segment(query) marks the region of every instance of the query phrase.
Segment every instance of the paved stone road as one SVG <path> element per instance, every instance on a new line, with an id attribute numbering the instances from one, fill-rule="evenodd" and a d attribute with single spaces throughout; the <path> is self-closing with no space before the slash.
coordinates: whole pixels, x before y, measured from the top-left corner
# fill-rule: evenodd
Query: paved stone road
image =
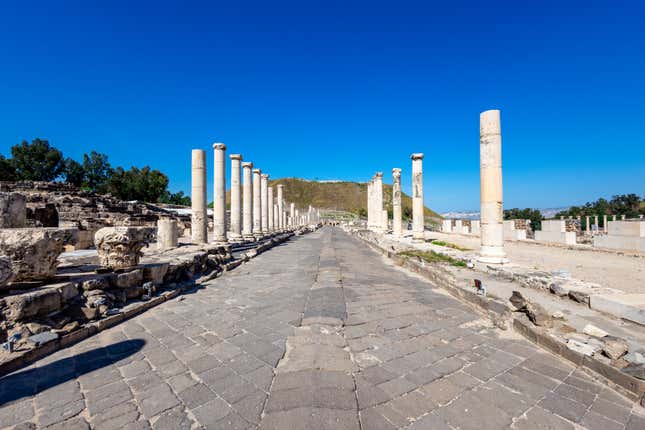
<path id="1" fill-rule="evenodd" d="M 631 403 L 570 366 L 524 341 L 493 328 L 466 306 L 423 281 L 385 263 L 381 257 L 341 231 L 327 228 L 282 245 L 181 299 L 167 303 L 0 380 L 0 427 L 86 429 L 186 429 L 203 428 L 226 429 L 416 429 L 539 429 L 645 429 L 645 419 L 632 409 Z"/>

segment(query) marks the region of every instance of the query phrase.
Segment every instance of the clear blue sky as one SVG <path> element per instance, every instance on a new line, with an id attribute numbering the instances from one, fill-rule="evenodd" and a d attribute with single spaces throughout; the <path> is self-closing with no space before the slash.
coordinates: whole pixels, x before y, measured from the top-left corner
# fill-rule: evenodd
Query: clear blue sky
<path id="1" fill-rule="evenodd" d="M 206 2 L 3 1 L 0 22 L 0 153 L 8 155 L 10 146 L 24 139 L 47 138 L 67 156 L 78 158 L 93 149 L 107 153 L 113 165 L 150 165 L 169 174 L 172 190 L 190 191 L 190 149 L 207 148 L 219 140 L 276 178 L 285 176 L 366 181 L 379 169 L 388 177 L 392 167 L 403 167 L 404 190 L 410 187 L 411 152 L 424 152 L 425 196 L 427 205 L 437 210 L 476 209 L 479 204 L 479 112 L 494 107 L 502 110 L 505 207 L 549 207 L 572 204 L 618 193 L 645 193 L 645 1 L 566 1 L 516 2 L 301 1 L 288 2 L 248 1 Z"/>

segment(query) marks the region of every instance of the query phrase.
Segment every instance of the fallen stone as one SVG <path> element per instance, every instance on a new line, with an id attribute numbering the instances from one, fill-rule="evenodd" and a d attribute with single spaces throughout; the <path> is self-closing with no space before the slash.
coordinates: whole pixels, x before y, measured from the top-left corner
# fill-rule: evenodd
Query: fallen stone
<path id="1" fill-rule="evenodd" d="M 109 278 L 105 276 L 99 276 L 101 277 L 90 278 L 85 280 L 81 282 L 81 288 L 86 291 L 97 290 L 107 290 L 110 286 Z"/>
<path id="2" fill-rule="evenodd" d="M 29 337 L 28 340 L 33 343 L 38 347 L 47 343 L 58 339 L 59 335 L 57 333 L 49 331 L 51 332 L 46 332 L 37 334 Z"/>
<path id="3" fill-rule="evenodd" d="M 147 227 L 106 227 L 98 230 L 94 237 L 94 241 L 98 254 L 101 266 L 110 267 L 115 269 L 132 267 L 138 264 L 142 254 L 141 249 L 149 244 L 154 239 L 155 228 Z"/>
<path id="4" fill-rule="evenodd" d="M 14 279 L 14 275 L 10 258 L 5 256 L 0 256 L 0 290 L 6 285 Z"/>
<path id="5" fill-rule="evenodd" d="M 613 360 L 617 360 L 626 354 L 628 350 L 628 345 L 623 339 L 613 337 L 609 337 L 604 339 L 604 345 L 602 351 L 605 355 Z"/>
<path id="6" fill-rule="evenodd" d="M 60 292 L 55 288 L 46 287 L 28 292 L 5 297 L 4 300 L 5 304 L 2 308 L 2 314 L 6 320 L 10 322 L 30 320 L 37 316 L 44 316 L 52 312 L 60 310 L 62 306 L 62 301 Z"/>
<path id="7" fill-rule="evenodd" d="M 65 245 L 76 243 L 78 233 L 78 229 L 40 228 L 17 228 L 15 229 L 0 229 L 0 255 L 5 255 L 10 258 L 15 282 L 23 281 L 44 280 L 51 278 L 56 274 L 57 258 L 64 250 Z M 4 286 L 5 290 L 10 286 Z"/>
<path id="8" fill-rule="evenodd" d="M 622 369 L 621 370 L 625 373 L 642 380 L 645 380 L 645 364 L 630 364 L 630 365 Z"/>
<path id="9" fill-rule="evenodd" d="M 33 322 L 31 323 L 24 324 L 32 335 L 39 334 L 43 332 L 46 332 L 51 330 L 50 326 L 38 323 Z"/>
<path id="10" fill-rule="evenodd" d="M 116 278 L 116 286 L 119 288 L 128 288 L 133 287 L 139 285 L 143 282 L 143 270 L 138 269 L 127 272 L 118 274 Z"/>
<path id="11" fill-rule="evenodd" d="M 511 296 L 509 300 L 514 307 L 519 311 L 525 310 L 527 306 L 528 302 L 522 295 L 519 291 L 513 291 Z"/>
<path id="12" fill-rule="evenodd" d="M 159 285 L 163 283 L 164 277 L 168 271 L 169 263 L 150 263 L 141 265 L 143 272 L 143 278 L 147 281 L 153 282 L 155 285 Z"/>
<path id="13" fill-rule="evenodd" d="M 565 288 L 561 285 L 556 283 L 552 284 L 551 284 L 549 290 L 550 288 L 551 293 L 552 293 L 560 297 L 563 297 L 568 295 L 569 294 L 569 290 Z"/>
<path id="14" fill-rule="evenodd" d="M 571 290 L 568 294 L 571 299 L 579 303 L 589 305 L 590 301 L 590 295 L 579 291 L 575 291 Z"/>
<path id="15" fill-rule="evenodd" d="M 26 226 L 26 197 L 22 194 L 14 192 L 0 192 L 0 228 L 22 228 Z"/>
<path id="16" fill-rule="evenodd" d="M 553 321 L 551 315 L 541 305 L 533 303 L 528 303 L 526 306 L 526 310 L 529 320 L 538 326 L 549 328 L 553 327 Z"/>
<path id="17" fill-rule="evenodd" d="M 601 338 L 608 336 L 607 332 L 591 324 L 587 324 L 583 329 L 583 333 L 587 334 L 587 335 L 596 337 Z"/>
<path id="18" fill-rule="evenodd" d="M 567 343 L 567 347 L 572 350 L 587 356 L 591 356 L 600 349 L 598 346 L 592 345 L 586 343 L 580 342 L 574 339 L 569 339 Z"/>
<path id="19" fill-rule="evenodd" d="M 60 334 L 58 335 L 62 335 L 70 333 L 75 330 L 80 326 L 79 322 L 75 321 L 66 324 L 60 329 L 53 330 L 54 332 Z"/>
<path id="20" fill-rule="evenodd" d="M 99 314 L 97 308 L 83 306 L 77 305 L 72 305 L 67 308 L 65 312 L 72 318 L 84 322 L 93 320 L 98 318 Z"/>
<path id="21" fill-rule="evenodd" d="M 631 352 L 630 352 L 624 356 L 622 358 L 626 361 L 631 364 L 645 364 L 645 355 L 642 353 L 635 351 Z"/>

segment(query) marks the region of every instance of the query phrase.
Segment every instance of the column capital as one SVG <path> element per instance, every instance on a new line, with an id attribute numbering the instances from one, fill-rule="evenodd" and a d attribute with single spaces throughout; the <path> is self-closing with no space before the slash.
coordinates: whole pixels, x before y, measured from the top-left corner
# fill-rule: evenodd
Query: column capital
<path id="1" fill-rule="evenodd" d="M 260 175 L 261 174 L 261 170 L 257 168 L 255 168 L 254 170 L 253 168 L 253 173 L 256 174 Z"/>
<path id="2" fill-rule="evenodd" d="M 414 160 L 422 160 L 424 158 L 424 154 L 422 153 L 414 153 L 411 155 L 411 159 Z"/>
<path id="3" fill-rule="evenodd" d="M 226 149 L 226 145 L 224 143 L 220 143 L 216 142 L 215 144 L 214 142 L 212 146 L 214 150 L 224 150 Z"/>
<path id="4" fill-rule="evenodd" d="M 382 178 L 383 176 L 383 172 L 376 172 L 375 174 L 375 178 Z"/>
<path id="5" fill-rule="evenodd" d="M 245 168 L 252 169 L 253 167 L 253 163 L 251 162 L 242 162 L 242 167 Z"/>
<path id="6" fill-rule="evenodd" d="M 269 178 L 269 174 L 264 173 L 262 175 L 261 173 L 261 177 L 264 179 L 268 179 Z"/>
<path id="7" fill-rule="evenodd" d="M 393 168 L 392 171 L 393 176 L 396 178 L 400 178 L 401 174 L 401 169 L 399 168 Z"/>
<path id="8" fill-rule="evenodd" d="M 279 184 L 278 183 L 277 188 L 284 188 L 284 185 L 283 184 Z"/>
<path id="9" fill-rule="evenodd" d="M 229 157 L 232 160 L 242 160 L 242 155 L 240 154 L 230 154 Z"/>

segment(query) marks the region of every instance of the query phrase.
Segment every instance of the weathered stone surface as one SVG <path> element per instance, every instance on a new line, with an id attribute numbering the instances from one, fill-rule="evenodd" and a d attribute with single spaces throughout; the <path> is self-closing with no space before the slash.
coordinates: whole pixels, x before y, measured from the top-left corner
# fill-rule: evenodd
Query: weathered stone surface
<path id="1" fill-rule="evenodd" d="M 115 269 L 132 267 L 137 265 L 142 254 L 141 249 L 152 241 L 154 236 L 155 228 L 143 227 L 106 227 L 97 231 L 94 238 L 94 242 L 99 256 L 100 264 L 106 267 L 110 267 Z"/>
<path id="2" fill-rule="evenodd" d="M 55 276 L 58 256 L 64 251 L 64 245 L 73 244 L 76 240 L 78 230 L 74 229 L 42 228 L 17 228 L 15 229 L 0 229 L 0 254 L 4 254 L 11 259 L 12 269 L 15 275 L 14 281 L 44 280 Z"/>
<path id="3" fill-rule="evenodd" d="M 634 364 L 645 364 L 645 354 L 642 353 L 637 351 L 633 351 L 635 352 L 630 352 L 623 357 L 623 359 L 629 363 Z"/>
<path id="4" fill-rule="evenodd" d="M 96 276 L 98 277 L 93 277 L 85 280 L 81 282 L 81 288 L 86 291 L 97 290 L 105 290 L 110 288 L 110 282 L 108 276 Z"/>
<path id="5" fill-rule="evenodd" d="M 645 380 L 645 364 L 630 364 L 630 365 L 622 369 L 622 371 L 626 373 L 639 379 Z"/>
<path id="6" fill-rule="evenodd" d="M 147 264 L 144 264 L 141 266 L 143 270 L 143 276 L 144 280 L 152 282 L 157 285 L 163 283 L 164 277 L 168 271 L 169 263 L 151 263 Z"/>
<path id="7" fill-rule="evenodd" d="M 75 287 L 75 283 L 61 283 L 26 292 L 5 297 L 2 301 L 0 306 L 4 318 L 9 321 L 22 321 L 39 316 L 43 316 L 55 311 L 60 310 L 66 298 L 70 296 Z"/>
<path id="8" fill-rule="evenodd" d="M 553 327 L 553 319 L 550 313 L 544 308 L 540 305 L 535 303 L 529 303 L 527 306 L 527 315 L 531 321 L 536 325 L 546 327 L 548 328 Z"/>
<path id="9" fill-rule="evenodd" d="M 520 311 L 526 309 L 528 302 L 522 295 L 519 291 L 513 291 L 512 294 L 511 298 L 509 300 L 516 310 Z"/>
<path id="10" fill-rule="evenodd" d="M 10 282 L 14 277 L 11 260 L 9 257 L 4 256 L 0 256 L 0 289 Z"/>
<path id="11" fill-rule="evenodd" d="M 575 291 L 571 290 L 573 291 L 569 291 L 569 297 L 573 300 L 579 303 L 589 305 L 590 299 L 590 295 L 579 291 Z"/>
<path id="12" fill-rule="evenodd" d="M 22 228 L 26 226 L 26 197 L 20 193 L 12 192 L 0 192 L 0 228 Z"/>
<path id="13" fill-rule="evenodd" d="M 611 336 L 608 336 L 603 339 L 604 345 L 602 351 L 606 356 L 614 360 L 616 360 L 620 358 L 626 354 L 629 348 L 627 342 L 622 339 Z"/>
<path id="14" fill-rule="evenodd" d="M 551 292 L 552 293 L 560 297 L 563 297 L 568 295 L 569 294 L 569 290 L 561 285 L 557 283 L 552 283 L 549 288 Z"/>
<path id="15" fill-rule="evenodd" d="M 601 338 L 602 338 L 608 335 L 609 334 L 605 331 L 591 324 L 587 324 L 583 329 L 583 333 L 587 334 L 587 335 L 596 337 Z"/>
<path id="16" fill-rule="evenodd" d="M 143 269 L 136 269 L 128 272 L 118 274 L 116 277 L 116 286 L 119 288 L 127 288 L 132 287 L 143 284 Z"/>

